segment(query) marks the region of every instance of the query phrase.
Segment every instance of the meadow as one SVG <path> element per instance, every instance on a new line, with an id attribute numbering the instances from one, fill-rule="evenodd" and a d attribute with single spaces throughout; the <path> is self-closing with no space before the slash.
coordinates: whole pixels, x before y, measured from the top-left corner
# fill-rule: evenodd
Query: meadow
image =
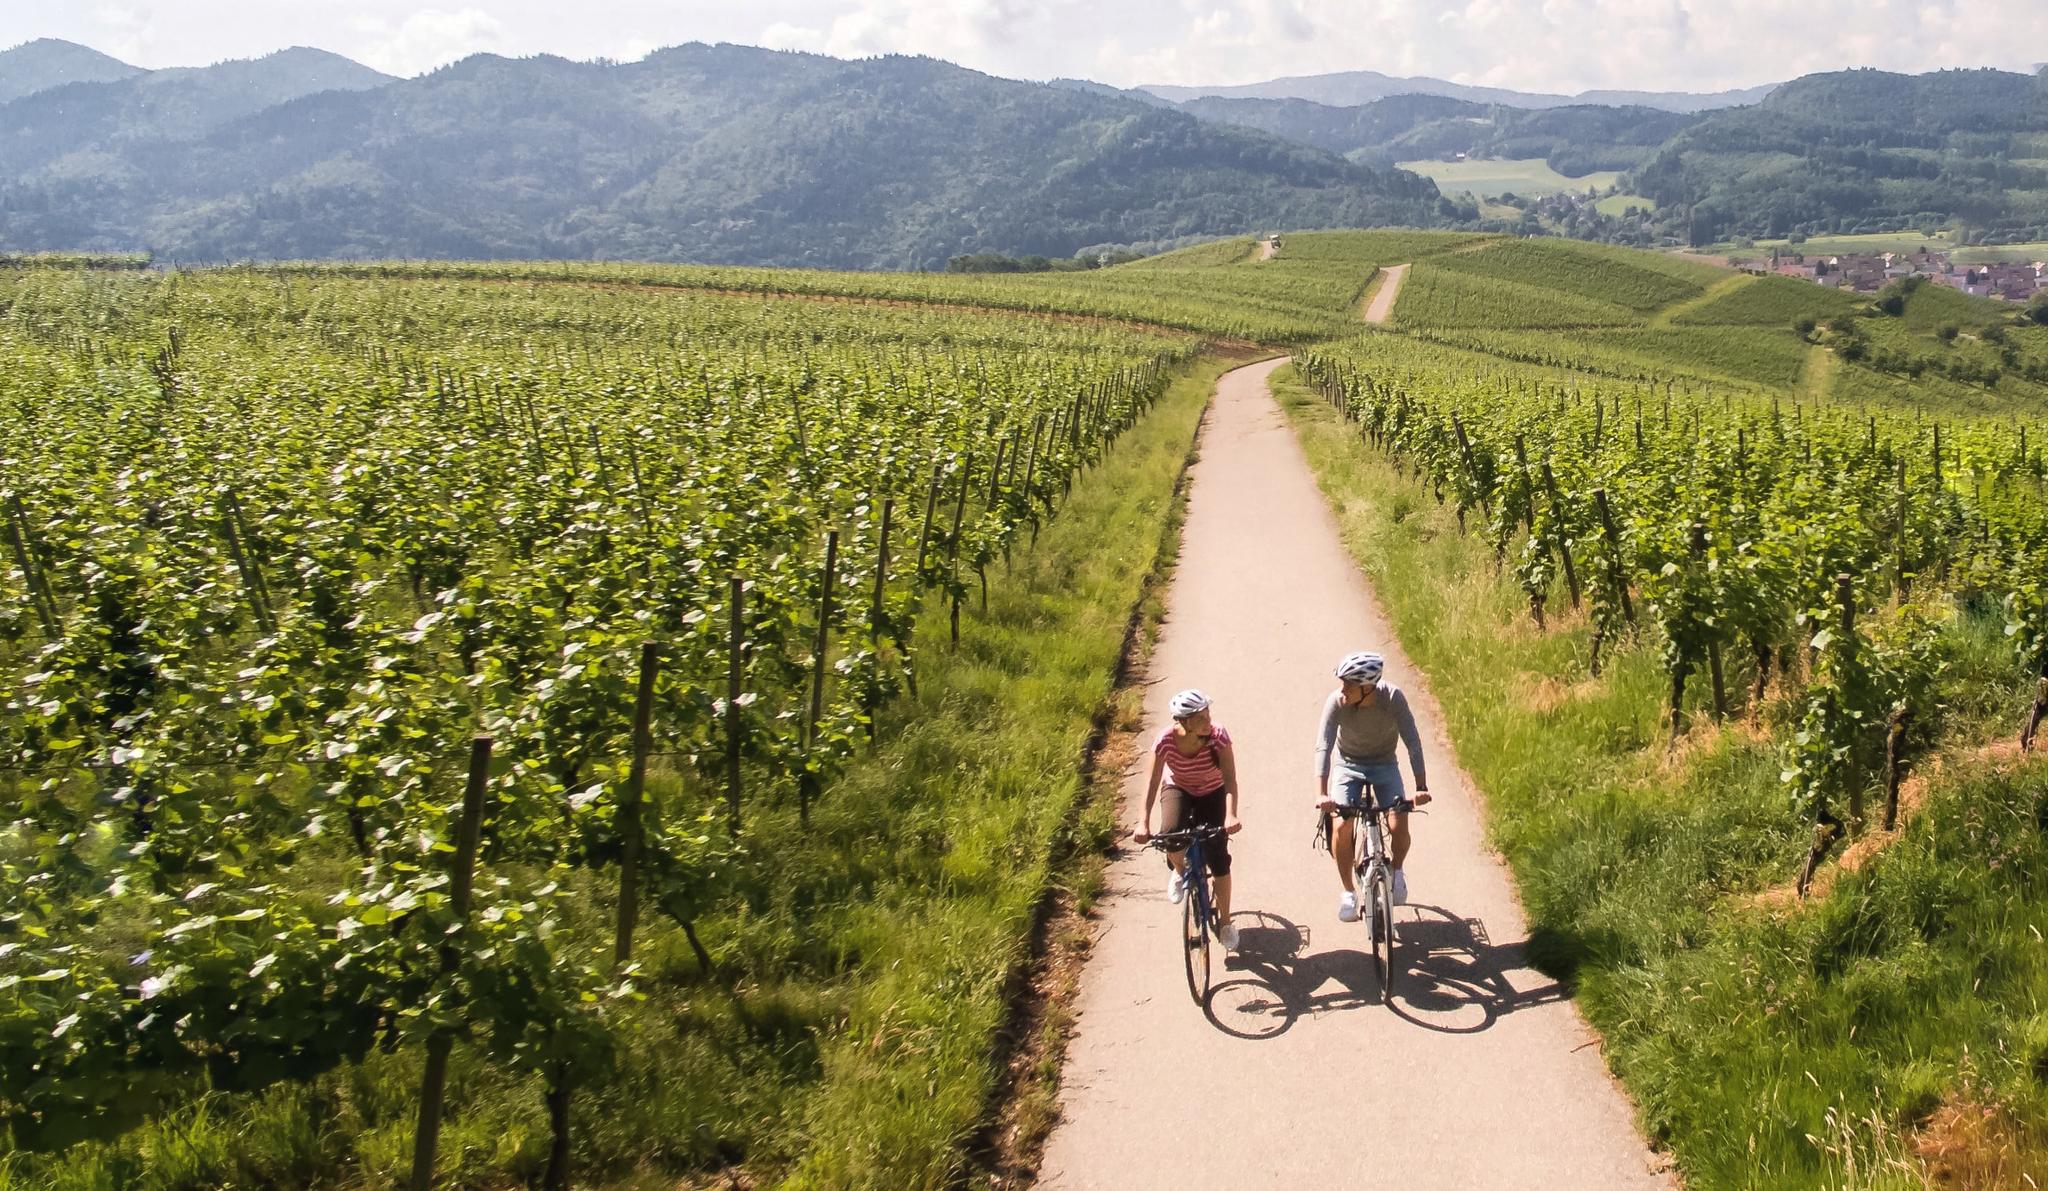
<path id="1" fill-rule="evenodd" d="M 1622 177 L 1620 171 L 1599 171 L 1575 178 L 1556 172 L 1543 158 L 1449 161 L 1421 160 L 1396 163 L 1398 167 L 1431 178 L 1444 194 L 1469 193 L 1480 198 L 1491 198 L 1510 193 L 1523 197 L 1538 197 L 1568 191 L 1607 191 Z"/>

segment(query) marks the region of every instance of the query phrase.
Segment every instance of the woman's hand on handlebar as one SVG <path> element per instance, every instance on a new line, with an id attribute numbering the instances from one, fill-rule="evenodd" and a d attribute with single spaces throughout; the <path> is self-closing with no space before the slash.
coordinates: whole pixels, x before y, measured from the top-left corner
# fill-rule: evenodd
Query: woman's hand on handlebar
<path id="1" fill-rule="evenodd" d="M 1236 834 L 1242 829 L 1242 823 L 1236 815 L 1231 815 L 1227 817 L 1224 827 L 1226 834 Z"/>
<path id="2" fill-rule="evenodd" d="M 1413 801 L 1416 806 L 1426 805 L 1433 800 L 1433 795 L 1429 793 L 1427 786 L 1422 784 L 1418 784 Z"/>
<path id="3" fill-rule="evenodd" d="M 1144 844 L 1149 842 L 1152 836 L 1148 825 L 1141 825 L 1133 830 L 1131 837 L 1136 843 Z"/>

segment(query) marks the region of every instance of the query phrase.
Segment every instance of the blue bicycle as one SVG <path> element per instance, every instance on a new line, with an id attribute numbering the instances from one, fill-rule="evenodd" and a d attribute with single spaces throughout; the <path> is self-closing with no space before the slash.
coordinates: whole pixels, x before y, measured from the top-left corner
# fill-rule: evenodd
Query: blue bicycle
<path id="1" fill-rule="evenodd" d="M 1189 990 L 1197 1005 L 1206 1004 L 1211 982 L 1211 936 L 1219 932 L 1221 925 L 1215 914 L 1204 843 L 1220 839 L 1227 833 L 1222 827 L 1200 826 L 1152 835 L 1147 842 L 1150 847 L 1169 853 L 1185 850 L 1183 913 L 1183 953 Z"/>

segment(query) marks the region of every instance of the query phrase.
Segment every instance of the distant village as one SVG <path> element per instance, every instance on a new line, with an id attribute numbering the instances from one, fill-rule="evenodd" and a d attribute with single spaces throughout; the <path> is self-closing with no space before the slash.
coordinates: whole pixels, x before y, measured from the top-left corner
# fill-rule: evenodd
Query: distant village
<path id="1" fill-rule="evenodd" d="M 1808 254 L 1792 249 L 1774 249 L 1768 261 L 1745 261 L 1744 267 L 1757 272 L 1794 277 L 1829 287 L 1863 293 L 1875 292 L 1901 278 L 1918 277 L 1976 296 L 2026 303 L 2048 283 L 2048 263 L 1994 263 L 1966 266 L 1953 265 L 1947 253 L 1927 251 L 1862 254 Z"/>

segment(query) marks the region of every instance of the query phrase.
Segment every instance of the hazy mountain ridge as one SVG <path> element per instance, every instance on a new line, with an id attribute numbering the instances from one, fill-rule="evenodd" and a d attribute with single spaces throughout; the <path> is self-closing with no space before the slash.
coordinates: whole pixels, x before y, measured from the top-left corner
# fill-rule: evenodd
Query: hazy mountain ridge
<path id="1" fill-rule="evenodd" d="M 146 73 L 141 69 L 87 47 L 59 39 L 43 38 L 0 51 L 0 104 L 51 88 L 79 82 L 112 82 Z"/>
<path id="2" fill-rule="evenodd" d="M 1694 122 L 1695 117 L 1652 108 L 1585 105 L 1531 109 L 1477 103 L 1440 96 L 1402 95 L 1346 108 L 1299 100 L 1208 97 L 1182 102 L 1181 109 L 1206 119 L 1253 127 L 1373 164 L 1462 156 L 1507 159 L 1543 158 L 1557 171 L 1575 176 L 1598 170 L 1624 170 L 1640 164 L 1673 136 Z"/>
<path id="3" fill-rule="evenodd" d="M 1398 95 L 1433 95 L 1482 104 L 1529 109 L 1591 105 L 1651 107 L 1667 111 L 1688 113 L 1757 103 L 1781 84 L 1713 92 L 1674 92 L 1607 90 L 1589 91 L 1573 96 L 1462 84 L 1429 77 L 1397 77 L 1367 70 L 1287 77 L 1252 84 L 1220 86 L 1141 85 L 1138 89 L 1177 102 L 1209 97 L 1275 99 L 1299 99 L 1337 107 L 1358 106 Z"/>
<path id="4" fill-rule="evenodd" d="M 147 249 L 186 259 L 315 256 L 611 257 L 853 267 L 931 266 L 958 252 L 990 247 L 1063 256 L 1087 245 L 1286 227 L 1440 222 L 1434 184 L 1253 131 L 1217 125 L 1121 96 L 995 78 L 930 59 L 894 57 L 854 61 L 733 46 L 687 45 L 627 65 L 480 56 L 369 92 L 324 90 L 180 134 L 130 135 L 110 103 L 82 112 L 65 88 L 0 107 L 0 126 L 17 129 L 0 146 L 0 246 Z"/>

